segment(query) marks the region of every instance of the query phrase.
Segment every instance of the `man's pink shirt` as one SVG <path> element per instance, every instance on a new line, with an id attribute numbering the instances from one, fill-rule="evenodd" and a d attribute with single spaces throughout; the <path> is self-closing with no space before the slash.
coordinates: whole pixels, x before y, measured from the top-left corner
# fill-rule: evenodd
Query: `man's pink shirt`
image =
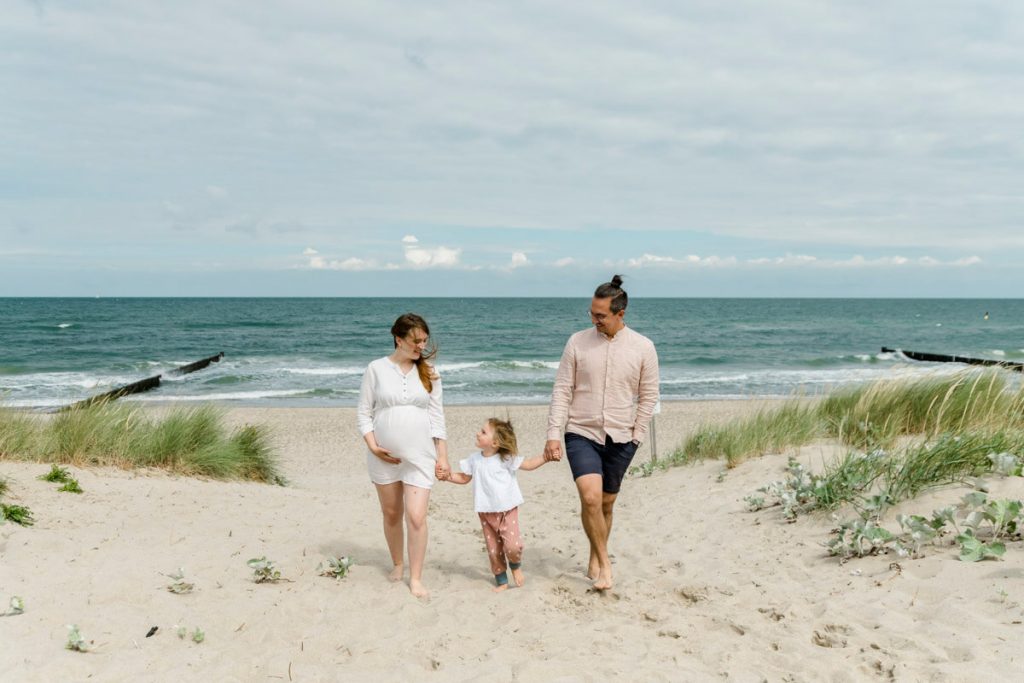
<path id="1" fill-rule="evenodd" d="M 549 414 L 547 439 L 552 440 L 562 439 L 563 431 L 574 433 L 604 445 L 607 435 L 616 443 L 645 440 L 653 412 L 659 398 L 659 370 L 657 354 L 653 342 L 626 326 L 609 338 L 592 327 L 572 335 L 566 344 L 555 380 Z"/>

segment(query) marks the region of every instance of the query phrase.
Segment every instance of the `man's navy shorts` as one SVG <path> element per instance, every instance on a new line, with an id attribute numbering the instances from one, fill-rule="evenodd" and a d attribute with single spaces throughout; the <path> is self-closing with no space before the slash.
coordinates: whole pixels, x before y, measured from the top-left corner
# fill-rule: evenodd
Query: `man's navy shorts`
<path id="1" fill-rule="evenodd" d="M 623 479 L 637 449 L 635 443 L 614 443 L 609 435 L 603 445 L 577 434 L 566 432 L 565 437 L 566 452 L 574 480 L 586 474 L 602 474 L 602 489 L 604 493 L 618 494 Z"/>

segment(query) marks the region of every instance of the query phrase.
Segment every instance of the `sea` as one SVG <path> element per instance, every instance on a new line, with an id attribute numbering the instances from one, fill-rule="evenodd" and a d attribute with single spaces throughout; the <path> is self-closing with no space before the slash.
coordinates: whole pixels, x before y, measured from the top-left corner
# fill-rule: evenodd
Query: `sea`
<path id="1" fill-rule="evenodd" d="M 202 402 L 262 406 L 353 406 L 356 402 L 366 364 L 393 351 L 389 328 L 397 315 L 414 311 L 429 320 L 446 404 L 546 404 L 565 342 L 572 333 L 589 327 L 589 299 L 571 298 L 0 298 L 0 406 L 50 410 L 154 375 L 163 375 L 159 388 L 121 400 L 145 402 Z M 634 298 L 627 309 L 626 324 L 654 341 L 659 355 L 662 400 L 738 399 L 818 395 L 844 385 L 895 376 L 950 372 L 964 366 L 910 361 L 899 351 L 907 350 L 1003 360 L 1024 360 L 1024 299 L 788 299 Z M 223 359 L 202 370 L 176 377 L 173 368 L 223 352 Z"/>

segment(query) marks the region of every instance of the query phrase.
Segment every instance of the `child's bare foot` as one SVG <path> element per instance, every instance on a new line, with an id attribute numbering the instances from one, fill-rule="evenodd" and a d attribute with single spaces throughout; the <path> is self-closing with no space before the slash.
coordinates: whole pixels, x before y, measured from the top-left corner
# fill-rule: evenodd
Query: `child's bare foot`
<path id="1" fill-rule="evenodd" d="M 523 572 L 521 568 L 515 568 L 511 570 L 512 579 L 517 587 L 522 587 L 524 584 L 524 576 Z"/>
<path id="2" fill-rule="evenodd" d="M 496 593 L 502 592 L 507 590 L 508 588 L 508 584 L 502 584 L 495 586 L 492 590 Z"/>
<path id="3" fill-rule="evenodd" d="M 424 598 L 429 597 L 429 591 L 423 585 L 421 581 L 412 579 L 410 581 L 410 591 L 413 596 L 417 598 Z"/>
<path id="4" fill-rule="evenodd" d="M 394 566 L 394 567 L 388 576 L 389 581 L 393 582 L 397 582 L 401 581 L 403 577 L 404 565 L 399 564 Z"/>

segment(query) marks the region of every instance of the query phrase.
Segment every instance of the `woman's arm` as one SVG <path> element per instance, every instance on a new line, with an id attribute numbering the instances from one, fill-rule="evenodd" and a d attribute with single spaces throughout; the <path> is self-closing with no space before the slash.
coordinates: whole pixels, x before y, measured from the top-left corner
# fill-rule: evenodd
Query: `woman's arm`
<path id="1" fill-rule="evenodd" d="M 399 464 L 400 460 L 390 455 L 390 451 L 380 446 L 376 441 L 373 420 L 373 408 L 375 401 L 375 385 L 372 368 L 368 367 L 364 374 L 360 391 L 360 396 L 357 408 L 357 421 L 367 447 L 373 454 L 385 462 L 392 464 Z"/>
<path id="2" fill-rule="evenodd" d="M 437 456 L 437 460 L 435 466 L 435 476 L 440 479 L 444 479 L 444 475 L 451 474 L 450 466 L 448 461 L 447 446 L 447 440 L 436 438 L 433 439 Z"/>
<path id="3" fill-rule="evenodd" d="M 448 460 L 446 426 L 443 408 L 443 391 L 441 378 L 437 375 L 432 381 L 433 385 L 428 406 L 428 413 L 431 435 L 433 439 L 437 455 L 437 460 L 435 466 L 435 476 L 442 479 L 445 474 L 450 473 L 450 468 Z"/>

